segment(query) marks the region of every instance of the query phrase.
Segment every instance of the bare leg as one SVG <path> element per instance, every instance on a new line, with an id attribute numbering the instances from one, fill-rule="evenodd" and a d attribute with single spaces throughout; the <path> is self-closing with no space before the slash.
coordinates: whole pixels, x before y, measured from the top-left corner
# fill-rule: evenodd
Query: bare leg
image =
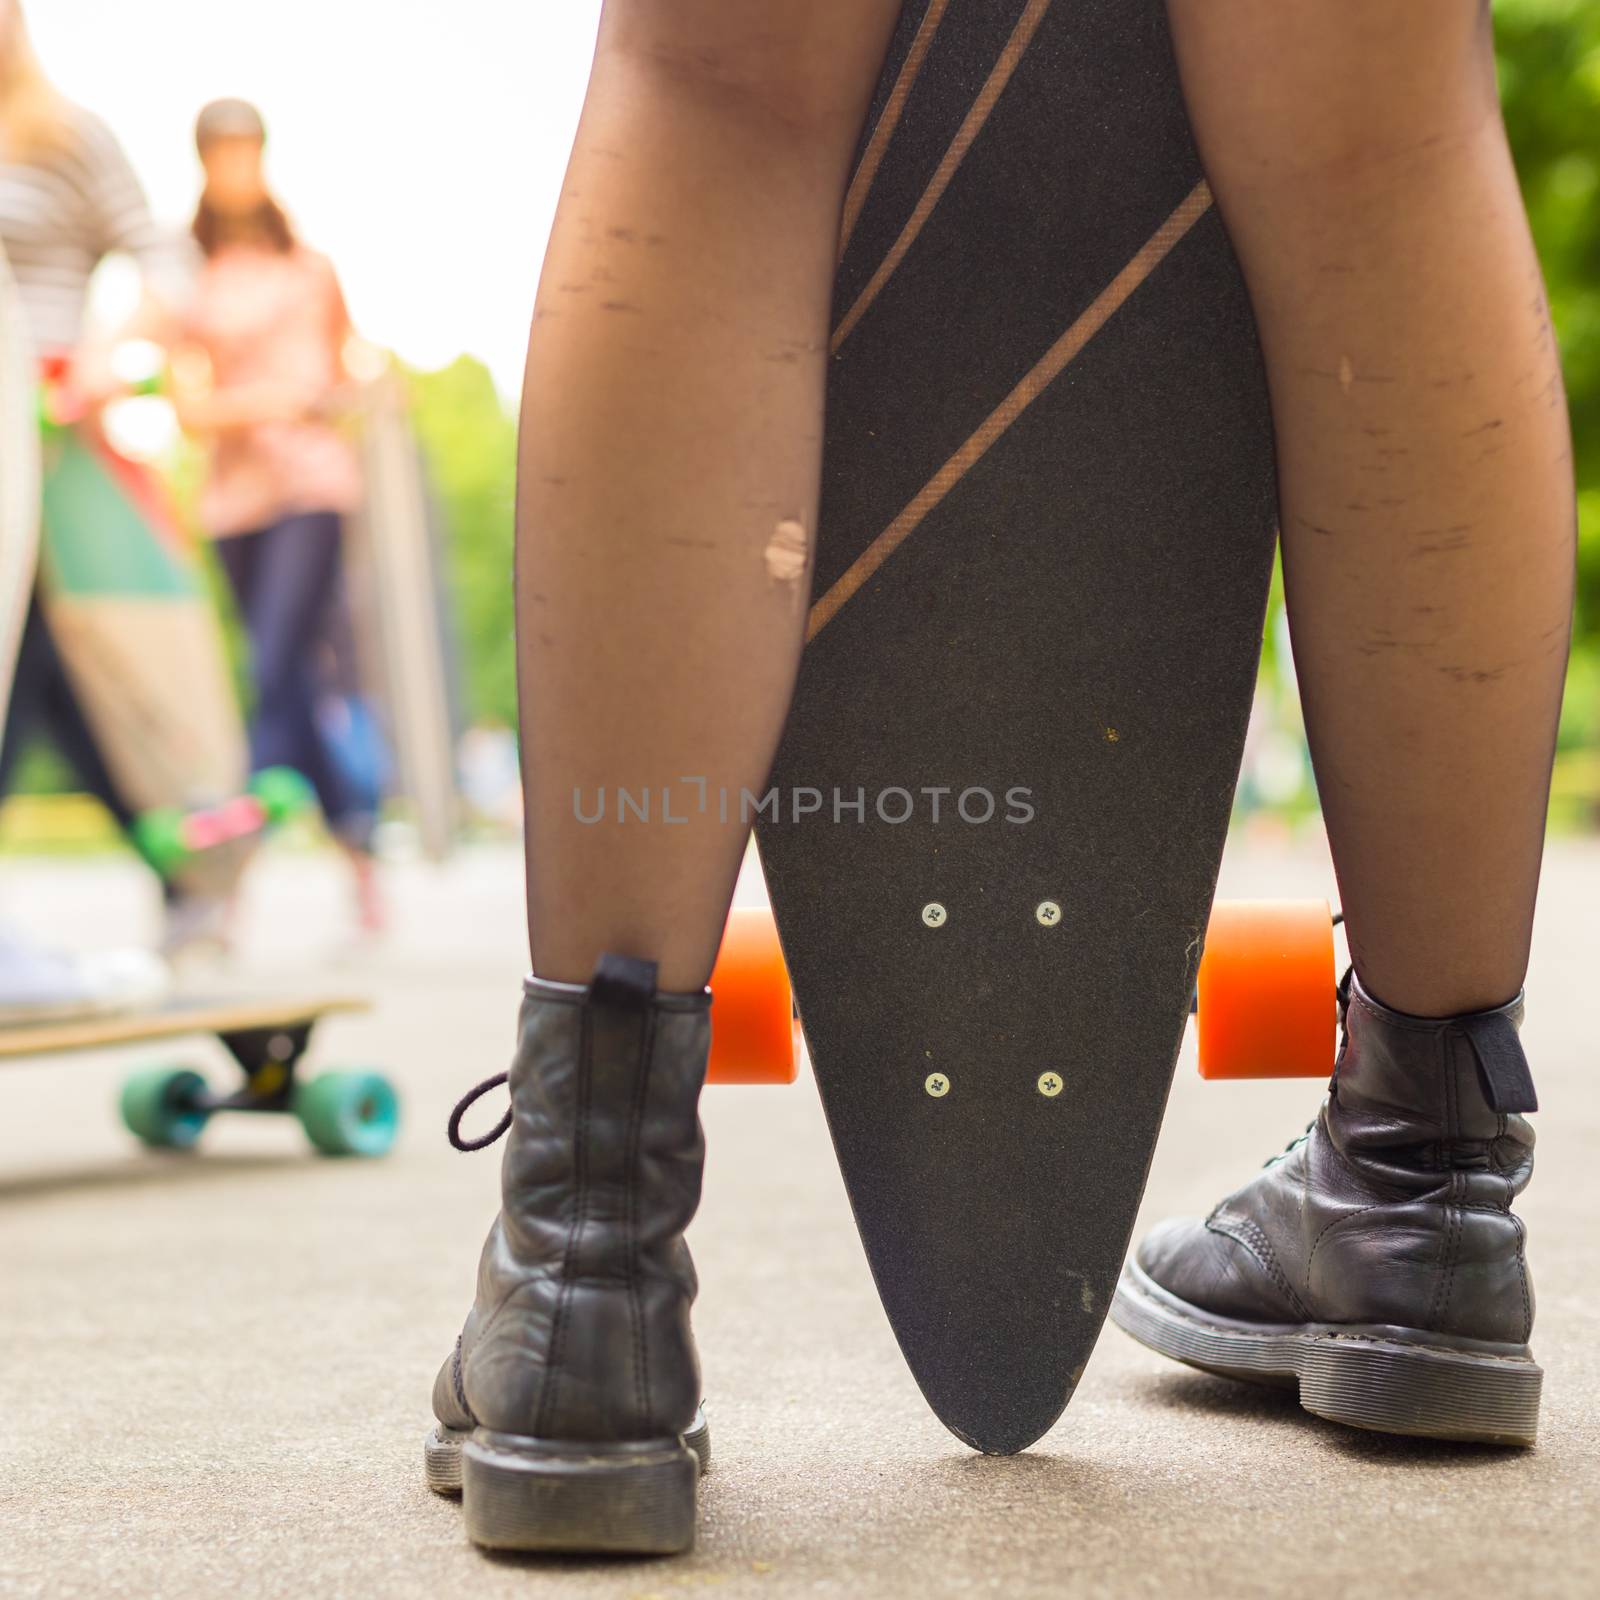
<path id="1" fill-rule="evenodd" d="M 1525 973 L 1569 628 L 1574 558 L 1574 504 L 1568 420 L 1547 305 L 1496 103 L 1488 7 L 1457 0 L 1169 0 L 1183 79 L 1208 174 L 1244 265 L 1264 340 L 1277 429 L 1286 592 L 1307 723 L 1357 969 L 1365 986 L 1392 1008 L 1437 1016 L 1498 1005 L 1516 992 Z"/>
<path id="2" fill-rule="evenodd" d="M 790 700 L 809 597 L 831 284 L 847 170 L 894 22 L 899 0 L 607 0 L 589 91 L 539 289 L 524 398 L 519 473 L 517 597 L 531 943 L 541 977 L 584 982 L 602 950 L 656 960 L 663 989 L 695 989 L 708 978 L 748 831 L 737 824 L 740 789 L 761 790 Z M 633 809 L 619 822 L 620 788 L 650 803 L 648 823 Z M 719 790 L 729 793 L 728 822 L 720 819 Z"/>

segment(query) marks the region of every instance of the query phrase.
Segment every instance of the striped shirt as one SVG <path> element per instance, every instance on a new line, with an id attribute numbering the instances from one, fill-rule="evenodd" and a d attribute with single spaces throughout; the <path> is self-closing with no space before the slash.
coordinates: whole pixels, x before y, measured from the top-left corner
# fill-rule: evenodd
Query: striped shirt
<path id="1" fill-rule="evenodd" d="M 68 136 L 62 143 L 23 163 L 0 159 L 0 245 L 8 259 L 34 345 L 42 352 L 71 349 L 80 340 L 90 277 L 106 254 L 125 251 L 137 261 L 149 286 L 158 294 L 175 300 L 182 297 L 188 251 L 153 221 L 141 186 L 116 138 L 99 118 L 79 107 L 68 107 Z"/>

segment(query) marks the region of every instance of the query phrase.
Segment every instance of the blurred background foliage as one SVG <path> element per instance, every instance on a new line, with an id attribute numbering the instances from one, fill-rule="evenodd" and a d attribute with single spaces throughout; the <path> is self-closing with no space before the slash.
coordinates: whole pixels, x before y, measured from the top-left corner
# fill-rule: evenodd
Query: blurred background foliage
<path id="1" fill-rule="evenodd" d="M 1553 810 L 1557 825 L 1600 826 L 1600 0 L 1495 0 L 1497 51 L 1505 115 L 1545 274 L 1563 357 L 1573 419 L 1580 506 L 1580 588 L 1573 656 L 1562 723 Z M 415 420 L 441 505 L 454 621 L 463 652 L 461 684 L 466 719 L 479 727 L 514 728 L 516 711 L 511 567 L 516 427 L 513 413 L 482 362 L 464 355 L 439 371 L 405 371 Z M 1316 799 L 1302 734 L 1280 592 L 1275 585 L 1256 716 L 1240 792 L 1240 810 L 1268 822 L 1315 821 Z M 23 787 L 50 790 L 65 779 L 42 750 Z"/>
<path id="2" fill-rule="evenodd" d="M 407 371 L 414 423 L 442 509 L 452 607 L 464 657 L 460 667 L 465 714 L 474 723 L 512 727 L 516 719 L 512 553 L 516 424 L 497 392 L 488 369 L 476 359 L 464 355 L 445 368 L 431 372 Z"/>
<path id="3" fill-rule="evenodd" d="M 1556 798 L 1558 814 L 1575 810 L 1592 824 L 1600 821 L 1600 4 L 1595 0 L 1498 0 L 1495 9 L 1501 90 L 1509 134 L 1545 274 L 1562 353 L 1573 423 L 1579 504 L 1579 590 L 1574 648 L 1563 720 Z"/>

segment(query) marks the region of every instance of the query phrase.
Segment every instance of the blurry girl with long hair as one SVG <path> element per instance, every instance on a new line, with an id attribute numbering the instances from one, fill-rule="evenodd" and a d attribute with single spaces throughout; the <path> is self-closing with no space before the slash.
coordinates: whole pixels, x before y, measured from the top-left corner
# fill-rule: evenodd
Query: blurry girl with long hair
<path id="1" fill-rule="evenodd" d="M 363 488 L 358 456 L 336 424 L 353 391 L 342 357 L 352 329 L 336 273 L 327 258 L 302 244 L 268 186 L 263 167 L 265 125 L 253 105 L 222 99 L 203 108 L 195 130 L 205 183 L 191 230 L 204 260 L 183 324 L 186 344 L 175 361 L 179 414 L 185 426 L 209 439 L 211 459 L 200 508 L 249 634 L 255 695 L 251 740 L 255 766 L 293 766 L 313 784 L 329 827 L 352 861 L 360 920 L 370 932 L 381 923 L 371 853 L 374 808 L 318 722 L 321 654 L 337 624 L 344 518 L 357 507 Z"/>

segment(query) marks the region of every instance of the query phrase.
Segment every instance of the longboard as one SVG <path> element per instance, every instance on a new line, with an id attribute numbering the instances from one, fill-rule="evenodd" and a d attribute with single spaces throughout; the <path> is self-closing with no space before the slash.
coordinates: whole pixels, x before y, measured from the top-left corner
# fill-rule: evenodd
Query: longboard
<path id="1" fill-rule="evenodd" d="M 309 1080 L 299 1075 L 316 1023 L 330 1014 L 366 1011 L 369 1003 L 354 995 L 276 997 L 178 996 L 151 1010 L 0 1027 L 0 1061 L 137 1046 L 211 1036 L 220 1042 L 245 1077 L 242 1086 L 229 1093 L 215 1093 L 198 1070 L 185 1066 L 156 1066 L 133 1075 L 123 1086 L 119 1108 L 126 1127 L 148 1147 L 191 1149 L 212 1116 L 229 1111 L 295 1115 L 315 1148 L 329 1155 L 379 1155 L 389 1150 L 399 1124 L 398 1098 L 387 1077 L 370 1070 L 325 1072 Z"/>
<path id="2" fill-rule="evenodd" d="M 44 443 L 43 521 L 40 562 L 43 594 L 53 636 L 111 775 L 135 811 L 199 809 L 242 793 L 249 773 L 246 737 L 217 617 L 197 547 L 169 503 L 154 471 L 117 455 L 91 416 L 66 426 L 47 426 Z M 64 375 L 47 374 L 47 408 L 51 391 Z"/>
<path id="3" fill-rule="evenodd" d="M 0 252 L 0 716 L 9 704 L 16 655 L 35 575 L 39 510 L 39 464 L 33 376 L 34 360 L 17 293 L 4 257 Z"/>
<path id="4" fill-rule="evenodd" d="M 442 860 L 453 846 L 460 812 L 455 774 L 456 717 L 452 699 L 451 652 L 435 514 L 421 454 L 396 379 L 378 384 L 362 418 L 362 455 L 365 479 L 365 504 L 350 524 L 345 565 L 363 679 L 394 755 L 393 789 L 407 804 L 425 856 Z"/>
<path id="5" fill-rule="evenodd" d="M 1181 99 L 1162 0 L 919 0 L 904 9 L 847 198 L 838 275 L 814 598 L 796 698 L 757 833 L 782 942 L 843 1178 L 884 1306 L 912 1372 L 938 1417 L 973 1448 L 1020 1451 L 1056 1422 L 1081 1377 L 1116 1286 L 1184 1031 L 1224 841 L 1259 656 L 1275 537 L 1273 438 L 1260 354 L 1242 278 L 1202 176 Z"/>

